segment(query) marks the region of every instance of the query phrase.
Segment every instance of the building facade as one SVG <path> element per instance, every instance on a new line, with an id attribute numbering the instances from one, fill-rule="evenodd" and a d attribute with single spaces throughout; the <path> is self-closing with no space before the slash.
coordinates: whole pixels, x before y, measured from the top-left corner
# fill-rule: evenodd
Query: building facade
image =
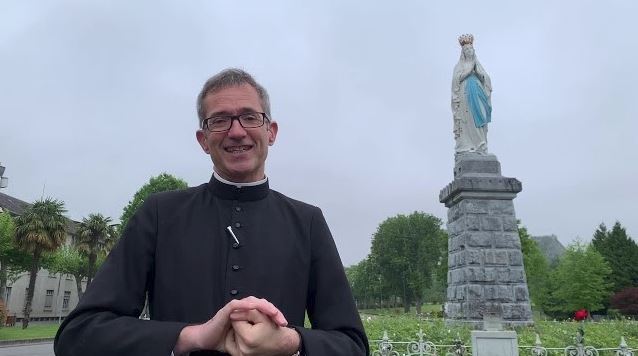
<path id="1" fill-rule="evenodd" d="M 51 320 L 62 319 L 68 315 L 78 303 L 78 296 L 76 284 L 74 277 L 70 275 L 53 274 L 44 269 L 40 269 L 37 277 L 32 305 L 31 320 Z M 7 307 L 7 315 L 15 317 L 17 321 L 22 320 L 24 306 L 29 280 L 29 273 L 22 273 L 14 283 L 8 282 L 5 291 L 4 299 Z"/>
<path id="2" fill-rule="evenodd" d="M 74 309 L 79 300 L 76 281 L 72 275 L 54 274 L 45 269 L 41 269 L 37 275 L 32 305 L 31 320 L 51 320 L 62 319 L 68 315 L 70 311 Z M 7 316 L 14 316 L 17 321 L 23 319 L 23 312 L 29 281 L 29 272 L 21 273 L 15 280 L 8 279 L 3 297 L 6 306 Z M 15 217 L 21 215 L 30 204 L 19 199 L 0 193 L 0 211 L 6 211 Z M 70 220 L 67 232 L 66 244 L 71 244 L 77 222 Z M 82 281 L 82 289 L 84 290 L 86 281 Z"/>

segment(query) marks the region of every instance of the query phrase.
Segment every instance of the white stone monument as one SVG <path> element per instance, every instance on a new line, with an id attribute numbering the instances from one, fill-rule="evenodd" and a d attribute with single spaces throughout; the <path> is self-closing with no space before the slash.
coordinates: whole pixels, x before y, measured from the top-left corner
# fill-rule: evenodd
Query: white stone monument
<path id="1" fill-rule="evenodd" d="M 464 323 L 479 328 L 484 327 L 484 319 L 488 314 L 499 318 L 503 325 L 527 325 L 533 323 L 513 200 L 522 189 L 522 183 L 515 178 L 504 177 L 501 173 L 501 166 L 495 155 L 487 153 L 487 125 L 491 120 L 491 85 L 490 78 L 476 59 L 473 47 L 473 35 L 462 35 L 459 39 L 462 49 L 461 59 L 455 67 L 452 86 L 452 108 L 454 121 L 455 155 L 454 180 L 440 191 L 440 200 L 448 209 L 448 281 L 446 311 L 446 320 L 450 323 Z"/>

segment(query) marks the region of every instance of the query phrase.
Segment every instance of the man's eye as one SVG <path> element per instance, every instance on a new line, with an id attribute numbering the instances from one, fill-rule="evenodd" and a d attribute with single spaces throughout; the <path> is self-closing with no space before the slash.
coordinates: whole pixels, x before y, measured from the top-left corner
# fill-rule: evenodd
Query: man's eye
<path id="1" fill-rule="evenodd" d="M 243 115 L 242 118 L 244 120 L 251 121 L 255 121 L 260 119 L 258 114 L 245 114 L 247 115 Z"/>
<path id="2" fill-rule="evenodd" d="M 211 120 L 210 124 L 214 125 L 218 125 L 227 123 L 230 119 L 226 117 L 219 117 L 221 118 L 216 118 L 212 120 Z"/>

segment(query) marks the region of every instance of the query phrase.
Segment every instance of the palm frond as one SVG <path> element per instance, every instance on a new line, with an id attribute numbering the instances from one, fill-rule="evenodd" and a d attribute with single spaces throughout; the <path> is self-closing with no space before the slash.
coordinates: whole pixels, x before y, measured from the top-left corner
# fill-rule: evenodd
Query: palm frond
<path id="1" fill-rule="evenodd" d="M 58 200 L 50 198 L 46 198 L 35 202 L 20 216 L 16 220 L 15 237 L 17 246 L 24 251 L 31 253 L 53 251 L 63 244 L 66 234 L 66 228 L 68 219 L 63 215 L 66 211 L 64 208 L 64 203 Z"/>

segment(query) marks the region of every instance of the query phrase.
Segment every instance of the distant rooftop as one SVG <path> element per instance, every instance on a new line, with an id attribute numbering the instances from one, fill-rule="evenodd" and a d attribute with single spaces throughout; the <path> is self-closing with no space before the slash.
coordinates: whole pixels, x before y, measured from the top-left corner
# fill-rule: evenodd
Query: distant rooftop
<path id="1" fill-rule="evenodd" d="M 30 204 L 26 202 L 0 192 L 0 208 L 7 211 L 13 215 L 21 215 L 24 211 Z"/>
<path id="2" fill-rule="evenodd" d="M 17 198 L 8 195 L 0 192 L 0 209 L 3 211 L 8 211 L 11 215 L 16 216 L 22 215 L 24 212 L 31 204 Z M 67 232 L 73 235 L 76 231 L 78 222 L 67 218 L 68 222 L 67 227 Z"/>

